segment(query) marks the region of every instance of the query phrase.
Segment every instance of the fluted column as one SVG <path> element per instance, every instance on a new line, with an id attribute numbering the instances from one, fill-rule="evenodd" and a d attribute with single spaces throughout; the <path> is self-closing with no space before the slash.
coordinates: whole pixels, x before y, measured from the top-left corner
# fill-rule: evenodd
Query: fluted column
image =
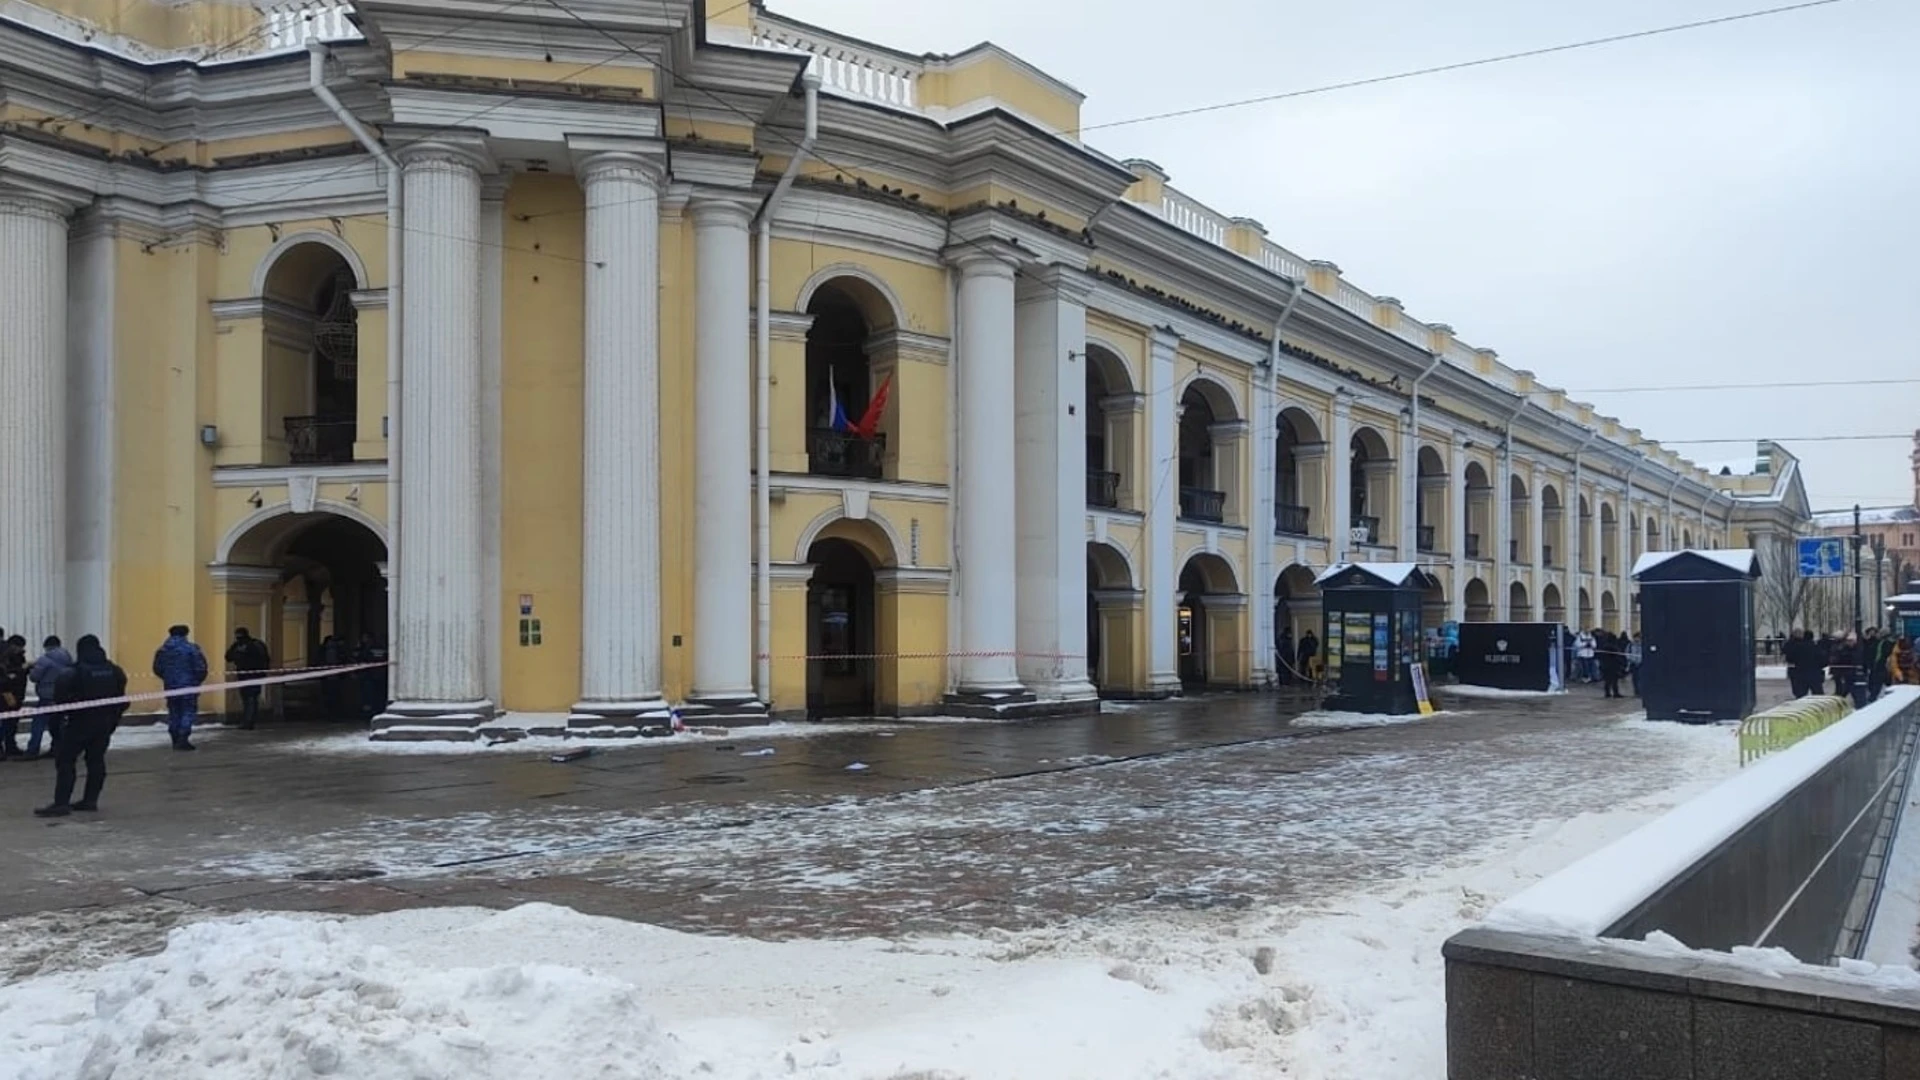
<path id="1" fill-rule="evenodd" d="M 1176 527 L 1179 481 L 1179 423 L 1177 354 L 1180 337 L 1170 329 L 1156 327 L 1151 336 L 1147 390 L 1148 473 L 1135 487 L 1146 508 L 1147 588 L 1148 692 L 1155 695 L 1173 695 L 1181 692 L 1177 652 L 1178 567 L 1176 563 Z"/>
<path id="2" fill-rule="evenodd" d="M 402 392 L 398 430 L 402 464 L 398 546 L 404 557 L 396 577 L 393 700 L 382 726 L 421 721 L 470 726 L 492 717 L 495 711 L 485 692 L 485 589 L 479 434 L 482 422 L 481 337 L 481 173 L 486 160 L 467 148 L 428 141 L 401 150 L 407 231 L 404 247 Z"/>
<path id="3" fill-rule="evenodd" d="M 0 411 L 0 617 L 9 633 L 22 633 L 35 647 L 48 633 L 72 634 L 64 625 L 67 506 L 63 459 L 66 450 L 67 394 L 67 222 L 65 205 L 35 196 L 0 191 L 0 332 L 0 385 L 7 397 Z"/>
<path id="4" fill-rule="evenodd" d="M 1018 476 L 1010 427 L 1016 414 L 1015 373 L 1015 272 L 1017 252 L 992 243 L 959 248 L 950 258 L 959 273 L 958 316 L 959 503 L 960 637 L 957 688 L 961 695 L 995 700 L 1026 698 L 1017 670 L 1016 516 Z"/>
<path id="5" fill-rule="evenodd" d="M 1352 559 L 1352 446 L 1351 415 L 1352 399 L 1344 394 L 1336 394 L 1331 407 L 1329 447 L 1329 465 L 1331 472 L 1332 500 L 1331 518 L 1328 524 L 1331 562 L 1335 564 Z"/>
<path id="6" fill-rule="evenodd" d="M 732 198 L 695 199 L 691 207 L 695 233 L 695 554 L 693 704 L 718 715 L 765 713 L 753 687 L 751 442 L 746 419 L 751 416 L 749 345 L 750 327 L 749 206 Z"/>
<path id="7" fill-rule="evenodd" d="M 581 700 L 574 710 L 573 725 L 583 727 L 664 715 L 660 656 L 659 192 L 665 177 L 653 160 L 637 153 L 607 152 L 584 157 L 578 172 L 586 197 L 583 596 Z M 745 575 L 744 559 L 735 572 Z"/>

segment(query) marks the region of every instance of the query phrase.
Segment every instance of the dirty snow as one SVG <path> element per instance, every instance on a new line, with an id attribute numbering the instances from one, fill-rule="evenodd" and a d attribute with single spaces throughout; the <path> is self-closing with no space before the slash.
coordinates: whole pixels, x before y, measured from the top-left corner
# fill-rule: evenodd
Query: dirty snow
<path id="1" fill-rule="evenodd" d="M 1434 720 L 1463 714 L 1441 710 L 1425 717 L 1418 713 L 1404 714 L 1374 714 L 1327 710 L 1320 710 L 1296 716 L 1291 722 L 1295 727 L 1328 728 L 1369 727 L 1392 726 Z"/>
<path id="2" fill-rule="evenodd" d="M 538 756 L 589 749 L 595 752 L 617 752 L 624 749 L 814 737 L 844 734 L 873 734 L 885 729 L 875 724 L 774 722 L 768 724 L 709 731 L 692 730 L 657 738 L 603 739 L 556 736 L 528 736 L 512 740 L 484 738 L 467 742 L 439 740 L 409 741 L 375 741 L 363 730 L 265 744 L 275 752 L 331 755 L 445 756 L 475 754 L 494 754 Z M 528 722 L 524 727 L 565 726 L 564 714 L 545 720 Z"/>
<path id="3" fill-rule="evenodd" d="M 1537 691 L 1491 687 L 1468 684 L 1451 684 L 1435 688 L 1440 697 L 1453 696 L 1468 698 L 1523 700 L 1564 697 L 1568 691 Z"/>

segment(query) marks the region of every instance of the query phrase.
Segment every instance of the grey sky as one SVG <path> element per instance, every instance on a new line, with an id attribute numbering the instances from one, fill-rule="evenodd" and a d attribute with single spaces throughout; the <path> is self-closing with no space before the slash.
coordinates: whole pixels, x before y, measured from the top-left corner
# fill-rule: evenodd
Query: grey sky
<path id="1" fill-rule="evenodd" d="M 1307 257 L 1335 260 L 1359 287 L 1401 298 L 1415 317 L 1452 324 L 1465 340 L 1566 389 L 1920 375 L 1919 153 L 1912 107 L 1920 97 L 1920 5 L 1900 0 L 1851 0 L 1825 8 L 1463 72 L 1205 115 L 1089 132 L 1087 141 L 1115 157 L 1149 157 L 1170 171 L 1176 186 L 1224 212 L 1261 219 L 1276 241 Z M 977 0 L 941 5 L 875 0 L 771 0 L 774 11 L 912 51 L 952 52 L 989 38 L 1087 93 L 1087 124 L 1769 7 L 1763 0 L 1352 0 L 1191 0 L 1174 6 L 1126 0 Z M 1651 436 L 1666 439 L 1896 433 L 1919 427 L 1919 386 L 1582 396 Z M 1803 462 L 1814 507 L 1906 502 L 1913 493 L 1904 442 L 1788 443 Z M 1675 445 L 1700 463 L 1739 459 L 1742 445 Z"/>

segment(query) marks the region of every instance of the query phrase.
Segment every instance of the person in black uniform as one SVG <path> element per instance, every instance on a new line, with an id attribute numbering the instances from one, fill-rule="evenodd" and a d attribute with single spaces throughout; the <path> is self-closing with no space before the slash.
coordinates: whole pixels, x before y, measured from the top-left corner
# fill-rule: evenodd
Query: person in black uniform
<path id="1" fill-rule="evenodd" d="M 58 704 L 83 705 L 91 701 L 105 703 L 65 711 L 62 730 L 55 744 L 56 780 L 53 802 L 34 811 L 37 817 L 62 817 L 73 811 L 95 811 L 106 779 L 105 757 L 113 735 L 129 704 L 123 700 L 128 680 L 124 671 L 109 660 L 96 635 L 85 635 L 76 644 L 77 659 L 75 665 L 60 674 L 55 687 Z M 70 802 L 76 779 L 76 762 L 84 756 L 87 766 L 87 780 L 81 801 Z"/>

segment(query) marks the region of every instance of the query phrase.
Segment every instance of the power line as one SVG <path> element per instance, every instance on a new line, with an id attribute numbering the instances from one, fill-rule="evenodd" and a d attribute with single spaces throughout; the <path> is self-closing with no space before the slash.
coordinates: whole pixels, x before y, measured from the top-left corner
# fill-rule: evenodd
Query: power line
<path id="1" fill-rule="evenodd" d="M 1705 384 L 1668 386 L 1614 387 L 1568 390 L 1564 393 L 1587 395 L 1610 394 L 1688 392 L 1703 391 L 1786 389 L 1834 387 L 1905 385 L 1920 383 L 1920 378 L 1891 378 L 1887 379 L 1867 379 L 1746 383 Z"/>
<path id="2" fill-rule="evenodd" d="M 1450 72 L 1740 22 L 1842 3 L 1847 0 L 1806 0 L 1800 3 L 1544 47 L 1309 88 L 1169 111 L 1070 129 L 1076 134 L 1092 131 L 1202 114 Z"/>

